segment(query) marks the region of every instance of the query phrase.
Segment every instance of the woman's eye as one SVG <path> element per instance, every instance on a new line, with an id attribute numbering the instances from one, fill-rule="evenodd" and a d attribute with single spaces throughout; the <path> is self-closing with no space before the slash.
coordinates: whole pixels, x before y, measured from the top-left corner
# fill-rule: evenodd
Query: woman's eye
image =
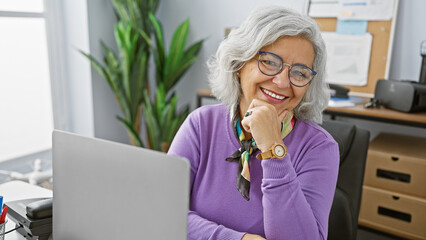
<path id="1" fill-rule="evenodd" d="M 268 65 L 272 67 L 276 67 L 279 65 L 275 62 L 270 60 L 263 60 L 262 63 L 266 65 Z"/>
<path id="2" fill-rule="evenodd" d="M 293 75 L 299 77 L 304 78 L 307 76 L 305 74 L 300 71 L 296 70 L 294 70 L 290 73 Z"/>

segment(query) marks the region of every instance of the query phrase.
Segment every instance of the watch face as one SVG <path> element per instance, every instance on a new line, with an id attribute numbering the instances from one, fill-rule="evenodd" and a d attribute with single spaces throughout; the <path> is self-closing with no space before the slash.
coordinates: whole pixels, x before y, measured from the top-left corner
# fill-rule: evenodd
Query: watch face
<path id="1" fill-rule="evenodd" d="M 285 150 L 283 146 L 281 145 L 276 145 L 274 149 L 274 151 L 275 155 L 279 157 L 283 157 L 285 154 Z"/>

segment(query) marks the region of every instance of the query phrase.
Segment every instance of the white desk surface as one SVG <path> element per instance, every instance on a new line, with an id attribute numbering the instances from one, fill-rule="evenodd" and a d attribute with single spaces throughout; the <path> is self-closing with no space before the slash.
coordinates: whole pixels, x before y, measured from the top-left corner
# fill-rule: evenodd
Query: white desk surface
<path id="1" fill-rule="evenodd" d="M 35 198 L 52 197 L 53 195 L 52 191 L 47 189 L 36 186 L 25 182 L 19 181 L 11 181 L 0 185 L 0 195 L 3 196 L 3 201 L 6 202 L 24 199 L 31 198 Z M 5 235 L 5 240 L 25 240 L 25 238 L 15 231 Z M 15 224 L 13 221 L 9 220 L 6 226 L 6 231 L 14 228 Z"/>

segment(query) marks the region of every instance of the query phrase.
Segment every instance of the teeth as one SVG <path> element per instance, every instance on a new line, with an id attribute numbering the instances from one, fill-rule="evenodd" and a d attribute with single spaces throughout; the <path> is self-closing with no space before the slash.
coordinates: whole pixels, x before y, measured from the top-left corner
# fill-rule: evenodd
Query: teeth
<path id="1" fill-rule="evenodd" d="M 262 91 L 268 95 L 279 100 L 282 100 L 286 97 L 278 95 L 267 90 L 262 88 Z"/>

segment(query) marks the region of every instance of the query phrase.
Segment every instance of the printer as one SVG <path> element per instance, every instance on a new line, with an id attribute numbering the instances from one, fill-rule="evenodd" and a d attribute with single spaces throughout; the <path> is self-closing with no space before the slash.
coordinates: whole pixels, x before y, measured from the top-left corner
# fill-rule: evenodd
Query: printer
<path id="1" fill-rule="evenodd" d="M 375 90 L 375 100 L 378 104 L 390 109 L 405 112 L 415 112 L 426 111 L 426 39 L 421 44 L 420 53 L 422 60 L 421 66 L 420 77 L 418 82 L 414 81 L 404 81 L 386 80 L 382 79 L 378 80 Z"/>
<path id="2" fill-rule="evenodd" d="M 379 79 L 376 85 L 375 92 L 375 98 L 379 103 L 381 105 L 387 108 L 403 112 L 415 112 L 426 111 L 426 84 L 422 84 L 417 82 L 411 81 L 402 81 Z"/>

